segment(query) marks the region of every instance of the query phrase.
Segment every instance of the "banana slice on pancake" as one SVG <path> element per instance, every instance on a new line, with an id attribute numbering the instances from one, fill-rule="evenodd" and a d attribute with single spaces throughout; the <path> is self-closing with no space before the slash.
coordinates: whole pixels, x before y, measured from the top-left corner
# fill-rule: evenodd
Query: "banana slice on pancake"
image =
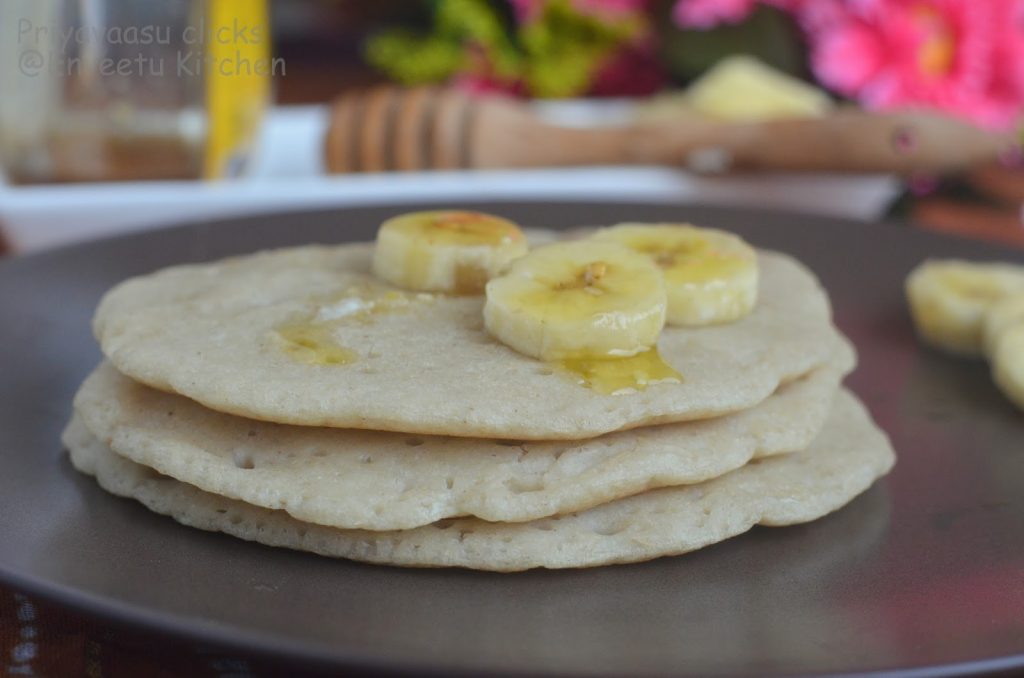
<path id="1" fill-rule="evenodd" d="M 616 243 L 585 240 L 541 246 L 513 263 L 507 273 L 490 281 L 486 287 L 486 301 L 483 312 L 486 330 L 505 344 L 526 355 L 548 361 L 633 356 L 655 345 L 665 322 L 667 299 L 661 273 L 649 258 Z"/>
<path id="2" fill-rule="evenodd" d="M 404 214 L 384 222 L 379 229 L 373 259 L 373 271 L 376 276 L 402 288 L 418 291 L 464 294 L 481 294 L 488 280 L 505 270 L 510 262 L 526 253 L 528 249 L 527 238 L 516 224 L 500 217 L 472 211 L 428 211 Z"/>
<path id="3" fill-rule="evenodd" d="M 687 224 L 652 224 L 624 223 L 594 233 L 593 239 L 606 242 L 616 242 L 646 256 L 660 268 L 663 274 L 668 299 L 667 324 L 683 326 L 699 326 L 731 322 L 746 316 L 757 303 L 759 274 L 756 251 L 738 236 L 715 229 L 701 228 Z"/>

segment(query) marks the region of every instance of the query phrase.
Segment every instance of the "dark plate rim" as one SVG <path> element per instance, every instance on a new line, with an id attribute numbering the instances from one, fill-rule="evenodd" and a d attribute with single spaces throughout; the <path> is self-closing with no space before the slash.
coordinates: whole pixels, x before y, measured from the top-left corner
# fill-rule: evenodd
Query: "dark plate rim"
<path id="1" fill-rule="evenodd" d="M 286 640 L 272 634 L 242 629 L 125 602 L 8 569 L 0 564 L 0 583 L 50 602 L 68 607 L 98 620 L 164 635 L 172 639 L 203 643 L 273 661 L 288 661 L 310 669 L 359 669 L 383 673 L 472 676 L 481 674 L 478 670 L 441 664 L 427 665 L 333 650 L 321 643 Z M 102 248 L 114 242 L 150 239 L 173 231 L 205 229 L 262 217 L 307 216 L 356 209 L 450 205 L 456 203 L 480 209 L 487 205 L 537 207 L 595 202 L 642 208 L 654 205 L 723 213 L 757 213 L 755 208 L 676 200 L 597 198 L 593 199 L 569 197 L 557 200 L 529 197 L 490 199 L 467 196 L 467 200 L 360 201 L 342 205 L 262 210 L 167 224 L 146 230 L 112 234 L 67 243 L 37 252 L 0 258 L 0 272 L 65 255 L 70 251 L 94 247 Z M 1024 668 L 1024 653 L 966 660 L 955 663 L 913 667 L 895 666 L 879 669 L 861 669 L 839 675 L 850 676 L 906 676 L 910 678 L 994 674 Z M 843 223 L 860 228 L 894 227 L 911 228 L 909 221 L 889 218 L 873 221 L 787 209 L 769 209 L 774 216 L 812 217 L 838 224 Z M 930 237 L 953 242 L 978 242 L 963 235 L 929 232 Z M 512 676 L 547 675 L 518 672 L 488 671 L 488 675 Z"/>
<path id="2" fill-rule="evenodd" d="M 438 664 L 429 666 L 395 660 L 389 661 L 373 655 L 339 654 L 318 643 L 283 640 L 276 636 L 255 631 L 236 629 L 170 612 L 160 612 L 146 607 L 119 601 L 60 584 L 53 584 L 36 577 L 22 575 L 0 567 L 0 582 L 24 592 L 70 608 L 99 620 L 165 635 L 173 639 L 198 642 L 237 651 L 274 661 L 290 661 L 311 669 L 358 669 L 386 673 L 457 676 L 480 676 L 480 670 Z M 838 675 L 873 677 L 940 678 L 947 676 L 988 675 L 1024 668 L 1024 654 L 973 659 L 951 664 L 910 667 L 895 666 L 882 669 L 858 670 Z M 550 674 L 498 671 L 488 671 L 485 675 L 517 677 Z M 377 565 L 357 564 L 368 567 L 381 567 Z M 271 548 L 256 544 L 252 545 L 261 548 Z M 564 676 L 575 675 L 559 672 Z"/>

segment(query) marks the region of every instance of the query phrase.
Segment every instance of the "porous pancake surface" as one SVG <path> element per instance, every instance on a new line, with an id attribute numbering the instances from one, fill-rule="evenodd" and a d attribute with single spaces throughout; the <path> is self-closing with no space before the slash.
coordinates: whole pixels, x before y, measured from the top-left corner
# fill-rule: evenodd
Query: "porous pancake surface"
<path id="1" fill-rule="evenodd" d="M 131 381 L 105 362 L 86 380 L 75 400 L 75 409 L 92 433 L 120 455 L 204 490 L 267 508 L 284 510 L 299 520 L 337 527 L 380 530 L 413 528 L 445 518 L 469 515 L 500 522 L 519 522 L 579 510 L 656 487 L 694 483 L 713 478 L 747 463 L 752 458 L 806 449 L 824 425 L 844 367 L 830 365 L 786 385 L 755 408 L 709 420 L 657 426 L 614 433 L 584 441 L 519 441 L 427 436 L 329 428 L 269 424 L 215 412 L 181 396 L 161 392 Z"/>
<path id="2" fill-rule="evenodd" d="M 63 436 L 75 466 L 82 472 L 96 476 L 101 486 L 115 494 L 136 499 L 153 511 L 170 516 L 184 524 L 267 544 L 363 561 L 406 566 L 454 566 L 485 570 L 512 571 L 538 567 L 563 568 L 634 562 L 691 551 L 745 532 L 754 525 L 786 525 L 814 520 L 845 505 L 891 468 L 895 458 L 887 437 L 873 423 L 862 405 L 844 390 L 837 397 L 824 430 L 807 450 L 760 460 L 701 484 L 654 490 L 600 505 L 587 511 L 522 523 L 494 523 L 472 518 L 448 520 L 409 530 L 386 531 L 346 530 L 300 522 L 283 511 L 265 509 L 203 491 L 121 457 L 93 436 L 79 419 L 73 420 Z"/>
<path id="3" fill-rule="evenodd" d="M 206 264 L 178 266 L 122 283 L 105 296 L 94 319 L 94 330 L 105 354 L 121 372 L 156 389 L 181 394 L 219 411 L 271 422 L 441 435 L 529 440 L 580 439 L 650 424 L 700 419 L 753 407 L 783 384 L 831 361 L 839 341 L 826 296 L 811 272 L 790 257 L 775 253 L 760 254 L 760 299 L 752 314 L 734 323 L 693 329 L 666 326 L 657 345 L 662 358 L 682 376 L 678 383 L 660 383 L 627 393 L 605 394 L 580 384 L 573 374 L 518 353 L 490 337 L 482 326 L 483 298 L 403 293 L 376 280 L 370 273 L 372 245 L 308 246 L 260 253 Z"/>

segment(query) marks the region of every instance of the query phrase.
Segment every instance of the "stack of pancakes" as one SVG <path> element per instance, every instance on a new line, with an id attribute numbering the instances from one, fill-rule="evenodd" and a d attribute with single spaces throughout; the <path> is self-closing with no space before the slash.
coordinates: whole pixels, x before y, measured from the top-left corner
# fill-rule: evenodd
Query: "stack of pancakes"
<path id="1" fill-rule="evenodd" d="M 701 328 L 665 327 L 658 344 L 660 354 L 683 378 L 608 395 L 587 387 L 563 370 L 517 353 L 489 336 L 482 324 L 483 297 L 402 293 L 371 276 L 372 244 L 295 248 L 170 269 L 127 281 L 107 294 L 97 312 L 93 327 L 107 359 L 82 385 L 64 438 L 74 465 L 112 493 L 134 499 L 187 525 L 273 545 L 370 562 L 409 566 L 455 566 L 495 571 L 594 566 L 683 553 L 742 533 L 755 525 L 784 525 L 814 520 L 846 504 L 889 470 L 895 458 L 887 439 L 840 381 L 855 365 L 854 351 L 832 324 L 828 298 L 809 270 L 783 254 L 760 252 L 760 299 L 752 314 L 734 323 Z M 284 349 L 279 330 L 313 318 L 328 319 L 337 351 L 322 361 Z"/>

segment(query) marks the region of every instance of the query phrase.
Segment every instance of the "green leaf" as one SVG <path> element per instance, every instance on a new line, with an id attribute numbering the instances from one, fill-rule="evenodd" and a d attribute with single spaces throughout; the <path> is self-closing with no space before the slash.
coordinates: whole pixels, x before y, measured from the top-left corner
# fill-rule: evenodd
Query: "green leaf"
<path id="1" fill-rule="evenodd" d="M 542 97 L 565 97 L 583 95 L 590 87 L 598 71 L 606 60 L 621 44 L 635 33 L 637 27 L 627 22 L 616 24 L 606 23 L 597 18 L 576 12 L 567 0 L 550 0 L 544 7 L 541 16 L 520 28 L 518 37 L 527 59 L 525 78 L 531 95 Z"/>
<path id="2" fill-rule="evenodd" d="M 496 72 L 501 76 L 510 77 L 517 75 L 520 68 L 521 59 L 510 37 L 510 30 L 492 5 L 486 0 L 442 0 L 438 3 L 435 21 L 438 33 L 461 45 L 470 42 L 484 48 Z"/>
<path id="3" fill-rule="evenodd" d="M 464 50 L 460 44 L 439 36 L 423 36 L 401 29 L 396 29 L 372 37 L 366 44 L 365 55 L 368 62 L 402 84 L 414 85 L 447 80 L 458 72 L 464 61 Z"/>

